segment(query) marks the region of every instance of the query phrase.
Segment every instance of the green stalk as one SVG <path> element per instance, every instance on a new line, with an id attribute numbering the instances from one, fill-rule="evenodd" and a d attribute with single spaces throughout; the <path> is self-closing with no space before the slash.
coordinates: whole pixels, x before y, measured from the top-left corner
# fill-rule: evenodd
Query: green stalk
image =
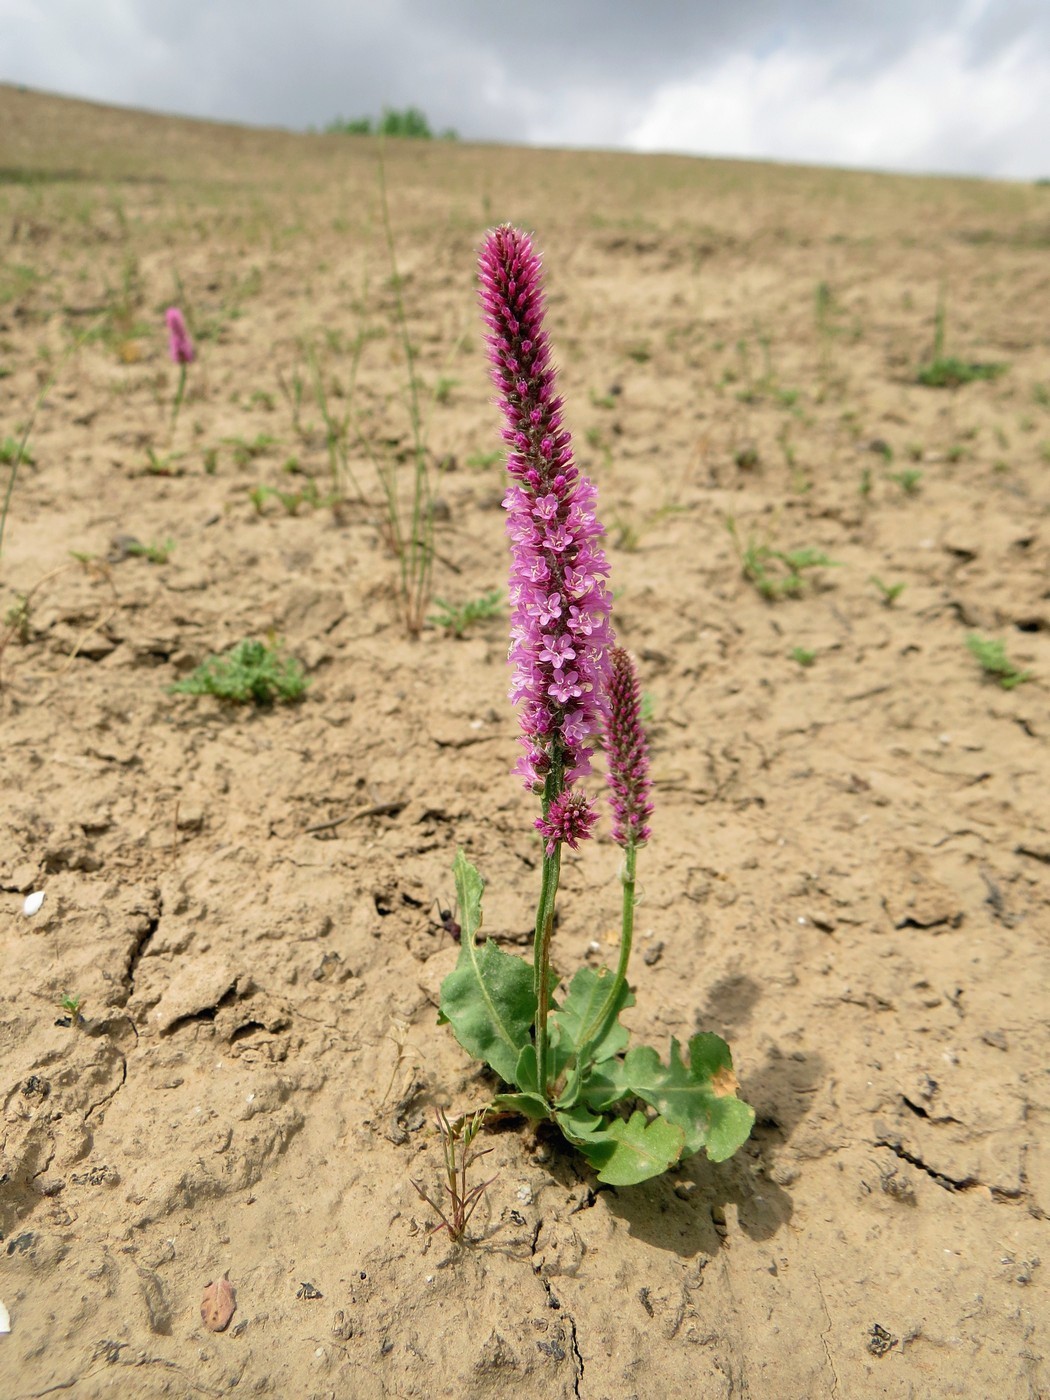
<path id="1" fill-rule="evenodd" d="M 578 1071 L 582 1066 L 582 1057 L 589 1045 L 600 1043 L 615 1022 L 617 1001 L 625 982 L 633 941 L 636 880 L 636 846 L 631 840 L 625 848 L 625 858 L 621 878 L 623 889 L 621 937 L 617 968 L 612 985 L 601 1008 L 582 1035 L 579 1050 Z"/>
<path id="2" fill-rule="evenodd" d="M 556 900 L 560 876 L 561 844 L 557 843 L 553 855 L 543 854 L 541 884 L 534 940 L 534 987 L 537 1005 L 535 1032 L 538 1089 L 543 1099 L 547 1099 L 547 1078 L 549 1066 L 548 1017 L 551 990 L 550 983 L 550 949 Z M 542 815 L 546 818 L 551 804 L 560 794 L 565 783 L 560 753 L 556 753 L 545 781 L 542 799 Z"/>
<path id="3" fill-rule="evenodd" d="M 556 898 L 560 874 L 561 843 L 557 843 L 553 856 L 544 855 L 542 881 L 534 948 L 537 1007 L 535 1031 L 536 1037 L 537 1080 L 541 1096 L 546 1100 L 549 1065 L 548 1016 L 551 991 L 550 982 L 550 949 Z"/>
<path id="4" fill-rule="evenodd" d="M 174 401 L 170 433 L 173 439 L 184 394 L 187 376 L 187 369 L 186 364 L 180 362 L 179 371 L 179 379 Z"/>

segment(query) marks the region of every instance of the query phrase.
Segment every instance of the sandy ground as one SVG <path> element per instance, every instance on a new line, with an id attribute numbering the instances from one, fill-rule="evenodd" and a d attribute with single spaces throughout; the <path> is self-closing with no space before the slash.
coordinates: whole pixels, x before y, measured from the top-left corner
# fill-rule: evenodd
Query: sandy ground
<path id="1" fill-rule="evenodd" d="M 598 1189 L 573 1153 L 513 1122 L 487 1135 L 489 1187 L 467 1246 L 452 1250 L 411 1183 L 438 1189 L 440 1153 L 432 1112 L 480 1108 L 493 1088 L 435 1020 L 436 989 L 457 951 L 438 917 L 461 845 L 486 875 L 489 935 L 522 945 L 539 880 L 532 803 L 509 775 L 517 729 L 506 699 L 506 618 L 406 636 L 370 450 L 408 470 L 409 422 L 372 143 L 168 121 L 0 88 L 0 441 L 17 435 L 51 376 L 12 495 L 0 571 L 0 881 L 2 1105 L 0 1291 L 12 1328 L 0 1341 L 1 1395 L 368 1397 L 992 1397 L 1047 1396 L 1048 1087 L 1050 460 L 1050 190 L 710 162 L 408 143 L 386 149 L 391 216 L 438 490 L 436 594 L 458 604 L 506 584 L 500 464 L 475 305 L 474 252 L 487 225 L 506 219 L 534 229 L 546 256 L 551 330 L 580 462 L 600 486 L 621 639 L 636 653 L 651 706 L 657 812 L 642 863 L 634 1028 L 659 1044 L 707 1028 L 727 1036 L 758 1126 L 738 1158 L 717 1168 L 701 1159 L 643 1188 Z M 312 680 L 302 703 L 259 710 L 169 693 L 208 654 L 273 633 Z M 555 959 L 563 972 L 610 954 L 618 915 L 617 851 L 606 836 L 567 864 Z M 796 597 L 767 601 L 743 573 L 726 520 L 743 545 L 827 553 Z M 998 379 L 942 390 L 917 385 L 942 292 L 947 354 L 1009 366 Z M 200 344 L 173 439 L 163 308 L 181 300 Z M 350 485 L 336 504 L 307 348 L 337 416 L 349 414 Z M 1031 681 L 1003 690 L 966 649 L 968 634 L 999 638 Z M 237 1308 L 225 1333 L 204 1330 L 203 1289 L 228 1274 Z M 172 547 L 164 564 L 128 551 L 128 539 Z M 314 495 L 290 509 L 258 486 Z"/>

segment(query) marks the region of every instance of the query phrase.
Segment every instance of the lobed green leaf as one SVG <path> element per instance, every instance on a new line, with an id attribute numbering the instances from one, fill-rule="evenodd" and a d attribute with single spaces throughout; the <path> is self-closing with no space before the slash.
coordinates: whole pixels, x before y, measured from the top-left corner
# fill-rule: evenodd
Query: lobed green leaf
<path id="1" fill-rule="evenodd" d="M 699 1033 L 689 1040 L 689 1064 L 684 1063 L 677 1040 L 671 1039 L 670 1065 L 665 1067 L 655 1050 L 647 1046 L 633 1048 L 626 1054 L 624 1065 L 629 1091 L 644 1100 L 685 1133 L 685 1151 L 691 1154 L 705 1148 L 711 1161 L 722 1161 L 733 1155 L 749 1135 L 754 1122 L 754 1109 L 736 1097 L 737 1082 L 728 1045 L 713 1033 Z"/>
<path id="2" fill-rule="evenodd" d="M 596 1171 L 600 1182 L 616 1186 L 634 1185 L 660 1175 L 680 1159 L 685 1145 L 685 1135 L 682 1129 L 659 1115 L 650 1122 L 642 1111 L 635 1111 L 629 1120 L 614 1118 L 608 1122 L 582 1108 L 556 1113 L 558 1125 Z"/>

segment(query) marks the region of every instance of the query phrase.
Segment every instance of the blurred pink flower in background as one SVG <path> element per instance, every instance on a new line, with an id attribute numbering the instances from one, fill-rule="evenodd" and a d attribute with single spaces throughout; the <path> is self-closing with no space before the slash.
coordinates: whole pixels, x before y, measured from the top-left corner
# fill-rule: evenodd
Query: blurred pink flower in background
<path id="1" fill-rule="evenodd" d="M 166 322 L 169 334 L 169 355 L 174 364 L 187 365 L 195 360 L 195 351 L 181 310 L 173 306 L 166 311 Z"/>

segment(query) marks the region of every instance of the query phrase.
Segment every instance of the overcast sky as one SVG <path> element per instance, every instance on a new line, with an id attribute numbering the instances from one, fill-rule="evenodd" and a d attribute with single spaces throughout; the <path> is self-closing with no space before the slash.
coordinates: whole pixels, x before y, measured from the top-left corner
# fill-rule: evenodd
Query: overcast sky
<path id="1" fill-rule="evenodd" d="M 302 129 L 341 116 L 377 115 L 383 107 L 420 106 L 435 129 L 454 127 L 464 139 L 756 157 L 913 171 L 939 171 L 1026 178 L 1050 175 L 1050 0 L 531 0 L 253 0 L 0 0 L 0 78 L 55 92 L 175 113 Z"/>

